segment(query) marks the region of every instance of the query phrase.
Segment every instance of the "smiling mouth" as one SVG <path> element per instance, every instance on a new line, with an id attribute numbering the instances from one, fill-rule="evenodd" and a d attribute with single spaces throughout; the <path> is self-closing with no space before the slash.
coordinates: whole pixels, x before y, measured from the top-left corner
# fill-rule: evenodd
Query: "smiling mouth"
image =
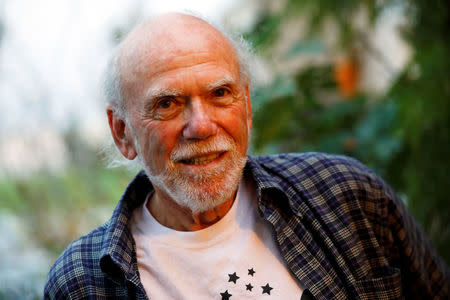
<path id="1" fill-rule="evenodd" d="M 208 163 L 216 159 L 224 153 L 213 153 L 215 154 L 211 154 L 203 156 L 180 160 L 182 163 L 192 165 L 203 165 Z"/>

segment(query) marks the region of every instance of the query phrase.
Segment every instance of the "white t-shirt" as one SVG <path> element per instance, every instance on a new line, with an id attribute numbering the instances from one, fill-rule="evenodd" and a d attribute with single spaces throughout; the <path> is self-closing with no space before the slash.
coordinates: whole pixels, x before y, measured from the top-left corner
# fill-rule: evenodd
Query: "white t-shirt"
<path id="1" fill-rule="evenodd" d="M 256 197 L 254 189 L 242 181 L 233 205 L 227 214 L 218 222 L 202 230 L 187 232 L 177 231 L 161 225 L 149 212 L 145 204 L 136 210 L 133 215 L 131 230 L 136 243 L 137 258 L 141 281 L 150 299 L 287 299 L 300 299 L 302 291 L 298 283 L 287 268 L 275 242 L 270 224 L 257 216 Z"/>

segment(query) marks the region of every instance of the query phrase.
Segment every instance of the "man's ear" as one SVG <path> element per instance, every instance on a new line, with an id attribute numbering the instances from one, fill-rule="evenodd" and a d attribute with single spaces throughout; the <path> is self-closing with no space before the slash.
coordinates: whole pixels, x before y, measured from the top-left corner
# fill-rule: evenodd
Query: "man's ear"
<path id="1" fill-rule="evenodd" d="M 249 90 L 249 86 L 247 85 L 245 89 L 246 97 L 247 113 L 247 117 L 248 131 L 249 129 L 249 132 L 252 127 L 252 117 L 251 100 Z"/>
<path id="2" fill-rule="evenodd" d="M 125 121 L 117 116 L 112 108 L 109 104 L 106 110 L 107 116 L 110 129 L 115 144 L 124 157 L 132 161 L 137 155 L 137 153 L 131 133 Z"/>

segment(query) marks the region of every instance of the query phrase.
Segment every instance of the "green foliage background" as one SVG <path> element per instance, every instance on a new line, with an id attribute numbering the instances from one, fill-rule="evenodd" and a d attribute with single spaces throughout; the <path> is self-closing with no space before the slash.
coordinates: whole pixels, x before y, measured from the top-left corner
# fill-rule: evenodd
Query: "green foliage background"
<path id="1" fill-rule="evenodd" d="M 281 12 L 261 14 L 257 24 L 246 35 L 254 44 L 260 55 L 271 58 L 285 21 L 289 19 L 304 18 L 308 19 L 309 34 L 298 41 L 290 52 L 299 55 L 312 51 L 323 52 L 321 31 L 325 22 L 333 19 L 339 30 L 336 48 L 341 50 L 350 49 L 356 44 L 365 46 L 368 32 L 362 32 L 353 22 L 358 12 L 365 11 L 370 19 L 369 28 L 375 25 L 385 10 L 401 7 L 406 13 L 408 25 L 399 29 L 414 52 L 412 60 L 394 81 L 390 89 L 382 95 L 374 96 L 361 91 L 350 99 L 325 104 L 321 96 L 326 92 L 337 92 L 337 86 L 333 77 L 333 64 L 307 67 L 288 75 L 279 72 L 271 86 L 256 88 L 254 95 L 254 152 L 261 154 L 269 152 L 288 152 L 319 151 L 346 154 L 357 158 L 380 174 L 402 196 L 411 212 L 422 225 L 440 254 L 449 264 L 450 260 L 450 203 L 447 190 L 450 180 L 450 142 L 448 130 L 450 126 L 450 90 L 449 69 L 450 37 L 448 30 L 450 23 L 448 1 L 407 0 L 403 1 L 313 0 L 289 0 Z"/>

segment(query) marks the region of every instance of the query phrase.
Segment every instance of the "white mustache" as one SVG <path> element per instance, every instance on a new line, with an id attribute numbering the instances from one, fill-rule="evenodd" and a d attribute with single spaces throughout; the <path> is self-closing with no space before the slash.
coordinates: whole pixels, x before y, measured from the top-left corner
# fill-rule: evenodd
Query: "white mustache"
<path id="1" fill-rule="evenodd" d="M 170 161 L 177 161 L 184 160 L 209 154 L 216 152 L 224 152 L 232 150 L 234 146 L 232 139 L 222 136 L 212 139 L 214 140 L 203 141 L 186 144 L 181 144 L 175 147 L 170 155 Z"/>

